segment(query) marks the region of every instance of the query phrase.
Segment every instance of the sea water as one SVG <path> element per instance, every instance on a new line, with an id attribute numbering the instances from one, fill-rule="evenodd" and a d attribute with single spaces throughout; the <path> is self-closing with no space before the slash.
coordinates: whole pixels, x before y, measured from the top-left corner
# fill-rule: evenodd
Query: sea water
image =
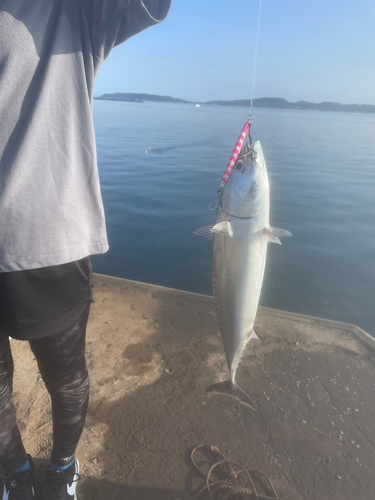
<path id="1" fill-rule="evenodd" d="M 375 115 L 312 111 L 264 109 L 254 108 L 253 137 L 261 140 L 270 179 L 271 199 L 270 224 L 293 232 L 293 239 L 283 239 L 283 246 L 269 245 L 268 259 L 260 305 L 356 324 L 374 335 L 375 325 Z M 193 234 L 193 229 L 215 222 L 216 212 L 208 210 L 216 205 L 217 191 L 230 154 L 247 116 L 247 108 L 203 105 L 199 108 L 186 104 L 113 102 L 96 100 L 94 107 L 94 119 L 97 139 L 98 161 L 110 248 L 108 254 L 92 257 L 94 272 L 211 295 L 211 243 Z M 153 149 L 160 150 L 154 153 L 144 153 Z"/>

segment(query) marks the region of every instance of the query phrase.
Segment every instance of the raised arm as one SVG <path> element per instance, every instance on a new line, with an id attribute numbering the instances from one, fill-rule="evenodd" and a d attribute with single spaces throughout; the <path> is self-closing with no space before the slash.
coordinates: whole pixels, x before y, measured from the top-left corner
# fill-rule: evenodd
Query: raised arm
<path id="1" fill-rule="evenodd" d="M 88 20 L 94 55 L 103 61 L 109 54 L 112 48 L 116 46 L 145 29 L 151 26 L 163 21 L 167 16 L 171 6 L 172 0 L 80 0 L 84 7 Z"/>

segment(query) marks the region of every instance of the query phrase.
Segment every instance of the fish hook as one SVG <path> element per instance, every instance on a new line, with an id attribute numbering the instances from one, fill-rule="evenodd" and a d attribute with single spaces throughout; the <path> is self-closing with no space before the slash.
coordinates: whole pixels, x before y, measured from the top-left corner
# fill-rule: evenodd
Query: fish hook
<path id="1" fill-rule="evenodd" d="M 247 116 L 247 120 L 249 124 L 248 132 L 248 136 L 250 147 L 252 148 L 253 143 L 252 138 L 251 130 L 252 124 L 254 117 L 252 113 L 252 112 Z"/>
<path id="2" fill-rule="evenodd" d="M 221 187 L 217 192 L 218 198 L 216 204 L 214 208 L 211 208 L 211 203 L 210 201 L 209 209 L 210 211 L 214 211 L 214 210 L 218 209 L 218 206 L 222 190 Z"/>

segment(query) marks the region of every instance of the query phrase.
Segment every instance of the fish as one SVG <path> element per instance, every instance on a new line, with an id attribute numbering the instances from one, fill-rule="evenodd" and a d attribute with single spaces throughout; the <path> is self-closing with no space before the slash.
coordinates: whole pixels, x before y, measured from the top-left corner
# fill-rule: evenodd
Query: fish
<path id="1" fill-rule="evenodd" d="M 270 204 L 270 190 L 266 164 L 260 140 L 252 144 L 249 123 L 244 128 L 233 152 L 218 193 L 217 215 L 215 224 L 196 229 L 194 233 L 213 241 L 212 258 L 212 284 L 215 309 L 230 375 L 229 380 L 209 386 L 206 391 L 221 394 L 225 394 L 256 411 L 256 406 L 251 399 L 236 382 L 236 373 L 248 342 L 259 338 L 253 329 L 258 307 L 266 263 L 268 243 L 281 244 L 280 238 L 292 236 L 291 232 L 269 226 Z"/>
<path id="2" fill-rule="evenodd" d="M 145 154 L 158 154 L 160 155 L 168 151 L 173 151 L 171 150 L 190 148 L 195 146 L 206 145 L 206 141 L 194 141 L 194 142 L 176 145 L 174 146 L 169 146 L 158 148 L 154 148 L 145 150 Z"/>
<path id="3" fill-rule="evenodd" d="M 155 149 L 145 150 L 145 154 L 161 154 L 163 153 L 163 149 L 161 148 L 153 148 Z M 167 149 L 166 147 L 165 149 Z"/>

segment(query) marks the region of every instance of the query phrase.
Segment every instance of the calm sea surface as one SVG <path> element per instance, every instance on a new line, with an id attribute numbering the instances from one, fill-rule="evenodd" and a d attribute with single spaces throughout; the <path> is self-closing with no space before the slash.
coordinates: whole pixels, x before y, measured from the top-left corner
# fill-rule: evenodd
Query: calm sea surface
<path id="1" fill-rule="evenodd" d="M 260 305 L 357 324 L 374 336 L 375 325 L 375 115 L 305 111 L 262 109 L 256 108 L 252 136 L 261 140 L 267 164 L 271 190 L 271 225 L 290 230 L 295 237 L 283 240 L 283 246 L 269 245 L 268 260 Z M 208 241 L 193 234 L 193 229 L 215 222 L 215 213 L 208 210 L 210 202 L 215 205 L 216 193 L 231 151 L 247 115 L 247 108 L 208 106 L 197 107 L 182 104 L 138 103 L 95 101 L 94 118 L 97 138 L 99 170 L 106 213 L 110 249 L 108 253 L 92 259 L 95 272 L 211 295 L 211 246 Z M 145 154 L 145 150 L 165 148 L 162 154 Z"/>

